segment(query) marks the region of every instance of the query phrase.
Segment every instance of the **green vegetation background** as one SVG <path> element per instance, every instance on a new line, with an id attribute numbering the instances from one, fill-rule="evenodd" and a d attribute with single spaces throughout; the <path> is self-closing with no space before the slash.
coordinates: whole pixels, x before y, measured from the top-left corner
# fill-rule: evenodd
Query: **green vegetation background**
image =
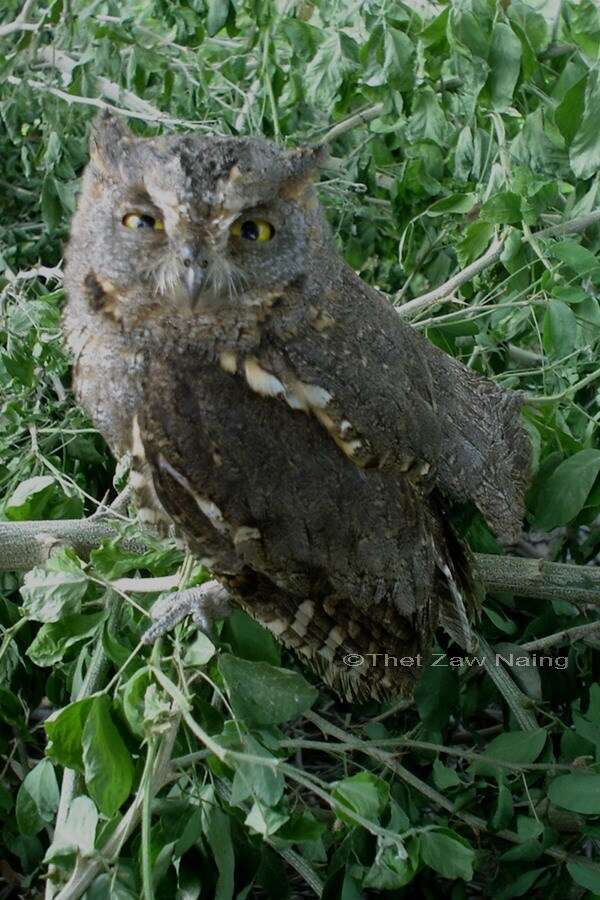
<path id="1" fill-rule="evenodd" d="M 439 304 L 413 307 L 412 323 L 438 345 L 498 382 L 529 393 L 526 417 L 534 448 L 535 473 L 528 501 L 527 532 L 556 530 L 548 551 L 553 559 L 590 564 L 600 550 L 599 362 L 599 224 L 553 237 L 535 235 L 544 228 L 592 214 L 597 209 L 600 160 L 600 12 L 593 1 L 452 0 L 446 3 L 226 0 L 27 3 L 25 8 L 7 0 L 0 29 L 0 521 L 88 517 L 127 480 L 70 394 L 69 361 L 61 345 L 61 256 L 86 156 L 89 122 L 99 106 L 119 110 L 139 135 L 185 130 L 269 136 L 286 144 L 331 141 L 331 155 L 320 189 L 341 250 L 354 269 L 401 305 L 438 286 L 501 240 L 501 256 Z M 28 574 L 0 573 L 0 815 L 0 897 L 53 895 L 43 880 L 49 864 L 61 897 L 114 898 L 373 897 L 517 897 L 600 897 L 600 865 L 591 863 L 600 834 L 598 637 L 554 646 L 547 653 L 569 655 L 568 669 L 529 667 L 519 677 L 539 727 L 523 732 L 482 668 L 435 667 L 426 671 L 413 703 L 349 708 L 336 701 L 260 628 L 238 613 L 210 641 L 185 624 L 153 651 L 137 643 L 155 594 L 126 591 L 115 582 L 124 577 L 174 575 L 182 561 L 176 547 L 143 534 L 134 521 L 125 521 L 122 534 L 148 542 L 144 553 L 107 541 L 85 562 L 65 548 Z M 493 646 L 507 649 L 598 618 L 593 609 L 499 593 L 488 597 L 480 629 Z M 474 551 L 502 552 L 481 519 L 462 522 Z M 58 808 L 60 787 L 73 801 L 68 816 Z M 186 573 L 186 584 L 208 576 L 198 569 Z"/>

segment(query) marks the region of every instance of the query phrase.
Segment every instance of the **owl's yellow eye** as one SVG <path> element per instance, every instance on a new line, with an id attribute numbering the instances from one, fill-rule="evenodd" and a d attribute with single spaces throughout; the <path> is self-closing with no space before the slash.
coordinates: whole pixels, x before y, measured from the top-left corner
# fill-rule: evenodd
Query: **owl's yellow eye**
<path id="1" fill-rule="evenodd" d="M 238 220 L 234 222 L 231 228 L 231 234 L 246 240 L 255 241 L 269 241 L 274 235 L 275 231 L 272 225 L 265 220 L 259 219 L 255 220 L 249 219 L 244 220 Z"/>
<path id="2" fill-rule="evenodd" d="M 121 223 L 126 227 L 132 230 L 143 229 L 158 231 L 164 230 L 164 224 L 162 220 L 146 214 L 130 213 L 124 216 Z"/>

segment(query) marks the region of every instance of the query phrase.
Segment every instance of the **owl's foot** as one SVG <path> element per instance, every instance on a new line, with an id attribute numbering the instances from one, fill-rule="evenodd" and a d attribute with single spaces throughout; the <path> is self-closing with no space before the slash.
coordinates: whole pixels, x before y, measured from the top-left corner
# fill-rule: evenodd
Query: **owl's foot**
<path id="1" fill-rule="evenodd" d="M 231 611 L 229 600 L 229 593 L 217 580 L 211 580 L 200 585 L 170 594 L 154 604 L 151 613 L 154 623 L 142 636 L 142 643 L 151 644 L 168 632 L 185 617 L 190 614 L 194 623 L 199 630 L 208 633 L 214 620 L 228 616 Z"/>

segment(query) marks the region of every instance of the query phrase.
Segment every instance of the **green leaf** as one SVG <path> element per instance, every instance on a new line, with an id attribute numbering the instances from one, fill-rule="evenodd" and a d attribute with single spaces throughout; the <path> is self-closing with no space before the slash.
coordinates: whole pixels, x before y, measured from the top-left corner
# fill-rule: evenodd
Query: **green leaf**
<path id="1" fill-rule="evenodd" d="M 230 0 L 208 0 L 208 7 L 206 23 L 206 28 L 207 34 L 211 37 L 223 28 L 228 18 L 229 10 Z"/>
<path id="2" fill-rule="evenodd" d="M 307 99 L 318 107 L 327 107 L 332 104 L 344 80 L 356 68 L 357 50 L 355 42 L 343 32 L 334 29 L 321 44 L 313 58 L 306 67 L 303 75 L 306 85 Z"/>
<path id="3" fill-rule="evenodd" d="M 439 759 L 435 759 L 433 766 L 433 775 L 436 786 L 439 790 L 444 791 L 449 788 L 459 786 L 462 784 L 461 780 L 455 770 L 445 766 Z"/>
<path id="4" fill-rule="evenodd" d="M 386 782 L 369 772 L 361 772 L 333 784 L 332 797 L 337 801 L 336 814 L 344 821 L 354 825 L 354 820 L 342 811 L 347 807 L 364 818 L 377 823 L 389 800 L 389 787 Z"/>
<path id="5" fill-rule="evenodd" d="M 20 833 L 24 835 L 36 835 L 44 826 L 53 823 L 59 800 L 59 790 L 53 766 L 49 759 L 42 759 L 26 776 L 21 785 L 17 795 L 15 812 L 18 826 Z"/>
<path id="6" fill-rule="evenodd" d="M 103 695 L 93 699 L 83 730 L 83 757 L 85 780 L 90 795 L 102 813 L 107 816 L 114 815 L 130 794 L 134 772 L 131 756 L 111 716 L 111 702 L 107 696 Z"/>
<path id="7" fill-rule="evenodd" d="M 278 831 L 289 819 L 289 815 L 258 803 L 254 803 L 245 820 L 245 825 L 264 837 L 266 837 Z"/>
<path id="8" fill-rule="evenodd" d="M 488 84 L 493 107 L 501 111 L 512 104 L 514 90 L 519 77 L 522 52 L 521 42 L 509 25 L 502 22 L 498 22 L 494 25 L 488 61 L 490 72 L 488 78 Z"/>
<path id="9" fill-rule="evenodd" d="M 199 631 L 190 645 L 187 649 L 183 658 L 183 663 L 185 667 L 205 666 L 215 654 L 216 649 L 213 643 L 204 633 Z"/>
<path id="10" fill-rule="evenodd" d="M 23 605 L 27 618 L 33 621 L 49 623 L 57 622 L 65 617 L 79 612 L 81 605 L 81 601 L 87 590 L 89 583 L 86 575 L 80 569 L 79 573 L 65 571 L 53 572 L 45 568 L 36 568 L 26 573 L 20 592 L 23 599 Z"/>
<path id="11" fill-rule="evenodd" d="M 233 900 L 234 894 L 234 878 L 235 858 L 231 833 L 231 820 L 214 802 L 213 797 L 213 803 L 203 803 L 203 823 L 205 836 L 212 852 L 219 874 L 214 894 L 215 900 Z"/>
<path id="12" fill-rule="evenodd" d="M 567 870 L 576 884 L 585 888 L 595 894 L 600 894 L 600 874 L 596 868 L 589 867 L 582 863 L 567 863 Z"/>
<path id="13" fill-rule="evenodd" d="M 228 654 L 222 654 L 219 659 L 219 669 L 224 679 L 235 714 L 249 723 L 260 725 L 279 724 L 296 718 L 312 706 L 319 694 L 300 674 L 286 669 L 275 667 L 267 663 L 246 661 Z"/>
<path id="14" fill-rule="evenodd" d="M 591 273 L 600 269 L 600 261 L 596 255 L 586 248 L 572 240 L 567 239 L 562 241 L 549 244 L 547 248 L 549 255 L 560 260 L 569 266 L 582 276 Z"/>
<path id="15" fill-rule="evenodd" d="M 447 128 L 447 119 L 437 96 L 433 89 L 426 85 L 417 92 L 413 100 L 412 114 L 409 119 L 408 132 L 410 139 L 414 141 L 423 139 L 432 141 L 440 145 L 444 145 Z"/>
<path id="16" fill-rule="evenodd" d="M 475 195 L 471 193 L 454 193 L 435 202 L 427 209 L 427 216 L 434 217 L 448 214 L 461 213 L 469 213 L 475 204 Z"/>
<path id="17" fill-rule="evenodd" d="M 537 729 L 526 732 L 506 732 L 493 739 L 487 746 L 485 750 L 485 755 L 505 762 L 527 764 L 535 761 L 541 753 L 548 735 L 544 729 Z M 483 775 L 495 775 L 498 769 L 494 764 L 481 760 L 475 760 L 471 766 L 472 770 Z"/>
<path id="18" fill-rule="evenodd" d="M 411 882 L 417 873 L 419 866 L 419 844 L 417 840 L 410 840 L 407 847 L 407 853 L 405 857 L 398 853 L 398 845 L 386 846 L 378 850 L 375 861 L 364 878 L 363 886 L 377 890 L 396 890 Z M 363 894 L 357 892 L 350 900 L 362 900 Z"/>
<path id="19" fill-rule="evenodd" d="M 489 223 L 481 220 L 472 223 L 468 226 L 463 237 L 457 245 L 457 253 L 460 265 L 465 267 L 484 253 L 487 249 L 492 239 L 494 232 L 493 226 Z"/>
<path id="20" fill-rule="evenodd" d="M 53 841 L 45 857 L 46 862 L 54 861 L 73 853 L 78 853 L 85 857 L 93 855 L 94 851 L 95 837 L 98 820 L 98 811 L 90 798 L 85 796 L 78 796 L 71 802 L 66 819 L 62 825 L 55 833 Z"/>
<path id="21" fill-rule="evenodd" d="M 561 133 L 568 145 L 571 144 L 581 125 L 584 113 L 585 103 L 585 93 L 587 82 L 587 77 L 579 80 L 568 89 L 555 111 L 555 121 Z"/>
<path id="22" fill-rule="evenodd" d="M 47 176 L 44 180 L 41 193 L 41 209 L 43 218 L 46 225 L 50 231 L 56 230 L 61 223 L 62 215 L 62 205 L 60 202 L 56 188 L 56 183 L 53 177 Z"/>
<path id="23" fill-rule="evenodd" d="M 572 140 L 569 155 L 570 163 L 576 178 L 586 179 L 596 174 L 600 168 L 600 130 L 597 125 L 600 120 L 600 72 L 597 67 L 590 70 L 585 95 L 585 107 L 580 126 Z"/>
<path id="24" fill-rule="evenodd" d="M 425 864 L 447 878 L 462 878 L 466 881 L 471 881 L 473 876 L 473 866 L 475 854 L 469 843 L 449 828 L 437 831 L 428 831 L 420 835 L 421 858 Z"/>
<path id="25" fill-rule="evenodd" d="M 222 633 L 223 640 L 229 643 L 236 656 L 253 661 L 261 661 L 270 663 L 276 666 L 281 663 L 281 651 L 280 646 L 271 633 L 241 610 L 234 610 L 230 616 L 224 621 Z"/>
<path id="26" fill-rule="evenodd" d="M 106 611 L 92 614 L 76 614 L 63 617 L 58 622 L 46 624 L 41 627 L 33 641 L 27 649 L 27 656 L 39 666 L 51 666 L 62 660 L 67 650 L 79 642 L 95 634 L 106 617 Z"/>
<path id="27" fill-rule="evenodd" d="M 384 43 L 384 56 L 382 69 L 386 79 L 394 79 L 398 88 L 398 81 L 403 82 L 412 75 L 412 60 L 415 50 L 413 43 L 405 33 L 393 27 L 388 27 L 385 32 Z"/>
<path id="28" fill-rule="evenodd" d="M 232 786 L 231 799 L 232 805 L 239 805 L 249 797 L 255 798 L 260 804 L 275 807 L 283 795 L 285 784 L 284 778 L 277 769 L 277 758 L 271 754 L 256 740 L 250 735 L 244 735 L 243 742 L 243 752 L 256 757 L 260 757 L 271 763 L 271 765 L 242 761 L 238 761 Z"/>
<path id="29" fill-rule="evenodd" d="M 133 674 L 124 685 L 122 698 L 124 715 L 133 732 L 142 738 L 145 733 L 144 723 L 145 719 L 145 700 L 146 692 L 152 683 L 152 677 L 147 668 L 143 667 Z"/>
<path id="30" fill-rule="evenodd" d="M 498 796 L 494 810 L 489 822 L 490 827 L 495 830 L 500 830 L 508 827 L 512 820 L 513 814 L 513 806 L 512 795 L 510 790 L 505 783 L 499 783 Z"/>
<path id="31" fill-rule="evenodd" d="M 442 665 L 429 665 L 424 671 L 415 689 L 415 702 L 422 721 L 429 729 L 441 729 L 446 723 L 458 705 L 458 683 L 456 671 L 444 664 L 447 660 L 441 659 Z M 440 657 L 435 652 L 433 662 Z"/>
<path id="32" fill-rule="evenodd" d="M 549 799 L 555 805 L 576 813 L 595 815 L 600 814 L 600 775 L 572 773 L 557 777 L 551 783 L 548 790 Z"/>
<path id="33" fill-rule="evenodd" d="M 493 194 L 483 205 L 481 211 L 481 218 L 485 221 L 496 224 L 517 224 L 522 220 L 521 199 L 518 194 L 508 191 Z"/>
<path id="34" fill-rule="evenodd" d="M 79 770 L 83 770 L 83 759 L 82 750 L 83 728 L 93 702 L 89 697 L 72 703 L 55 713 L 47 720 L 44 725 L 49 742 L 46 749 L 47 754 L 65 767 Z"/>
<path id="35" fill-rule="evenodd" d="M 4 510 L 7 519 L 11 521 L 26 521 L 42 519 L 73 518 L 79 518 L 84 510 L 80 497 L 72 497 L 65 495 L 53 476 L 35 476 L 20 483 L 16 489 L 6 502 Z"/>
<path id="36" fill-rule="evenodd" d="M 535 515 L 535 527 L 547 531 L 559 526 L 565 525 L 572 521 L 582 509 L 589 493 L 600 470 L 600 450 L 590 448 L 578 452 L 562 462 L 542 485 L 537 496 Z"/>
<path id="37" fill-rule="evenodd" d="M 543 347 L 547 354 L 559 359 L 567 355 L 576 349 L 578 336 L 577 318 L 569 306 L 558 300 L 551 300 L 547 306 L 544 317 L 543 330 Z"/>

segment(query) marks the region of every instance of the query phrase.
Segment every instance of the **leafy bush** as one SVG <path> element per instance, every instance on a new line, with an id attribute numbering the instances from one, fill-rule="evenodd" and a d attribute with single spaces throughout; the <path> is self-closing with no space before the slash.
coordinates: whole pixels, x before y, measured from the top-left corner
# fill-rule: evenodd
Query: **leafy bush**
<path id="1" fill-rule="evenodd" d="M 500 383 L 527 392 L 526 420 L 535 450 L 535 472 L 528 500 L 528 539 L 557 528 L 547 552 L 557 561 L 593 564 L 600 539 L 598 340 L 600 336 L 598 174 L 600 167 L 600 14 L 594 1 L 452 0 L 445 4 L 369 3 L 244 0 L 36 3 L 6 2 L 0 31 L 1 203 L 0 232 L 0 518 L 9 523 L 88 517 L 127 480 L 69 393 L 69 361 L 61 345 L 61 255 L 87 151 L 89 121 L 99 105 L 120 110 L 138 134 L 185 130 L 269 136 L 290 145 L 327 140 L 332 146 L 320 189 L 341 251 L 362 277 L 386 292 L 430 340 Z M 426 670 L 413 702 L 348 708 L 337 702 L 259 627 L 238 612 L 209 639 L 184 624 L 152 650 L 139 644 L 148 609 L 159 593 L 147 579 L 198 584 L 209 574 L 188 564 L 174 544 L 154 538 L 124 516 L 118 533 L 85 556 L 59 544 L 46 562 L 24 574 L 1 573 L 0 724 L 3 896 L 36 896 L 49 865 L 52 885 L 69 881 L 59 897 L 113 898 L 284 897 L 432 896 L 449 889 L 453 900 L 478 894 L 502 900 L 520 896 L 575 897 L 600 895 L 600 867 L 591 860 L 600 831 L 598 637 L 589 629 L 567 645 L 559 638 L 539 653 L 553 662 L 511 669 L 538 725 L 523 731 L 497 685 L 478 662 L 460 665 L 460 651 L 444 643 L 442 663 Z M 598 619 L 567 580 L 552 600 L 496 591 L 487 597 L 480 632 L 505 657 L 523 645 Z M 462 526 L 475 552 L 503 553 L 481 519 L 465 519 Z M 473 263 L 476 271 L 436 301 L 427 294 Z M 131 588 L 132 576 L 144 577 L 146 590 Z"/>

